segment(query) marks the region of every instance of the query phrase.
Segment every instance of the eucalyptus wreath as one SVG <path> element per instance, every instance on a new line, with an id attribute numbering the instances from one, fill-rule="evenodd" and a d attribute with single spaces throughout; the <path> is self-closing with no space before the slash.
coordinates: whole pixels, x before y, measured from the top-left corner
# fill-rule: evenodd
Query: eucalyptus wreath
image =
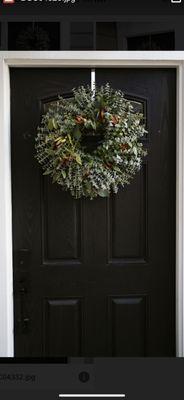
<path id="1" fill-rule="evenodd" d="M 131 102 L 126 99 L 122 91 L 112 89 L 108 83 L 104 86 L 98 87 L 94 90 L 83 86 L 73 90 L 73 96 L 68 99 L 61 97 L 54 103 L 50 107 L 42 117 L 41 123 L 38 129 L 36 137 L 36 158 L 41 165 L 44 171 L 44 175 L 50 175 L 53 181 L 60 185 L 65 190 L 70 191 L 75 198 L 88 197 L 92 199 L 98 196 L 105 197 L 109 196 L 111 192 L 117 193 L 119 188 L 129 183 L 135 174 L 141 167 L 142 160 L 146 153 L 140 140 L 146 132 L 142 114 L 135 112 Z"/>

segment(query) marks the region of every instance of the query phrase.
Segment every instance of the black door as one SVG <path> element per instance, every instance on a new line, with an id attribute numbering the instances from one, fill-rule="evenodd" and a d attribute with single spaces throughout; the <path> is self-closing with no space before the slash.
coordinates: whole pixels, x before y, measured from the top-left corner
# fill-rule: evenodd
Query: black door
<path id="1" fill-rule="evenodd" d="M 74 200 L 69 193 L 64 192 L 48 178 L 44 177 L 35 159 L 34 139 L 41 114 L 49 102 L 54 100 L 58 94 L 69 94 L 72 88 L 82 84 L 90 83 L 90 69 L 15 69 L 11 71 L 12 157 L 13 208 L 14 279 L 15 356 L 38 357 L 50 357 L 73 356 L 81 357 L 114 356 L 175 356 L 175 143 L 176 139 L 175 128 L 175 69 L 97 69 L 96 74 L 97 84 L 108 82 L 115 88 L 122 89 L 127 97 L 132 101 L 135 108 L 144 112 L 148 133 L 143 142 L 148 149 L 148 155 L 140 172 L 131 184 L 109 199 L 81 200 Z"/>

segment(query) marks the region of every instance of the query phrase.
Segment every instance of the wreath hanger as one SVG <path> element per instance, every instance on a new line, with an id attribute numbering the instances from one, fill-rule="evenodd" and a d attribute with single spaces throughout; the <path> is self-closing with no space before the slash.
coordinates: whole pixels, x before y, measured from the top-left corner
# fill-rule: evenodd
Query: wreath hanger
<path id="1" fill-rule="evenodd" d="M 92 96 L 93 100 L 95 97 L 96 81 L 96 69 L 94 68 L 92 69 L 91 70 L 91 90 L 93 94 Z"/>

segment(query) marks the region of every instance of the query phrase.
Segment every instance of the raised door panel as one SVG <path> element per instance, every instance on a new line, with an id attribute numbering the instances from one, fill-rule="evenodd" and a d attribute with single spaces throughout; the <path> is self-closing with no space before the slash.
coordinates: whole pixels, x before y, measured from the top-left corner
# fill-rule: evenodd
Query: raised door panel
<path id="1" fill-rule="evenodd" d="M 147 311 L 148 302 L 147 296 L 133 296 L 111 297 L 109 300 L 110 310 L 109 314 L 110 344 L 111 354 L 112 356 L 127 357 L 142 357 L 146 355 L 147 326 L 147 322 L 148 318 Z"/>
<path id="2" fill-rule="evenodd" d="M 109 210 L 108 214 L 109 222 L 108 224 L 109 228 L 109 241 L 110 245 L 109 252 L 109 262 L 112 264 L 137 263 L 141 264 L 146 262 L 147 258 L 147 248 L 148 244 L 147 229 L 147 165 L 145 162 L 139 174 L 137 174 L 132 183 L 119 191 L 118 196 L 112 196 L 109 203 Z"/>
<path id="3" fill-rule="evenodd" d="M 80 262 L 81 252 L 82 233 L 81 230 L 82 226 L 81 221 L 81 201 L 76 202 L 69 193 L 64 192 L 61 187 L 52 183 L 51 179 L 44 177 L 43 182 L 42 218 L 42 232 L 43 254 L 43 263 L 63 263 Z"/>
<path id="4" fill-rule="evenodd" d="M 43 333 L 45 346 L 45 356 L 59 357 L 72 356 L 80 356 L 82 348 L 83 330 L 82 302 L 82 299 L 76 298 L 62 298 L 60 299 L 49 299 L 45 300 L 44 312 L 45 316 L 44 332 Z"/>

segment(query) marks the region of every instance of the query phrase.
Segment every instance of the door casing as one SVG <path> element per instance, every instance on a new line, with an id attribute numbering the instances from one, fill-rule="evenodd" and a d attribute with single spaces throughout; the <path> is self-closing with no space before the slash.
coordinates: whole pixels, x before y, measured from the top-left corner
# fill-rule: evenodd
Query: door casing
<path id="1" fill-rule="evenodd" d="M 14 353 L 13 286 L 12 234 L 12 208 L 11 185 L 11 137 L 10 114 L 11 110 L 10 97 L 10 89 L 9 71 L 11 67 L 52 67 L 70 67 L 91 68 L 92 70 L 96 67 L 111 67 L 150 68 L 172 67 L 176 68 L 177 74 L 177 109 L 176 140 L 177 144 L 176 149 L 176 260 L 176 357 L 184 357 L 184 138 L 184 52 L 148 52 L 104 51 L 100 52 L 96 51 L 82 51 L 30 52 L 7 52 L 0 53 L 0 164 L 0 357 L 13 357 Z"/>

